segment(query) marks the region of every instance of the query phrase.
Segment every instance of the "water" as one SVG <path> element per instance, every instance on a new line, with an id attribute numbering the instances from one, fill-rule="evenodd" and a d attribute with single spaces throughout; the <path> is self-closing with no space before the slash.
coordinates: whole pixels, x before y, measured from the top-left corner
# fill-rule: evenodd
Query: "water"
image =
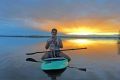
<path id="1" fill-rule="evenodd" d="M 120 60 L 119 49 L 120 44 L 119 43 L 118 45 L 116 40 L 91 40 L 79 39 L 71 40 L 73 39 L 65 40 L 63 41 L 64 47 L 64 49 L 73 48 L 83 47 L 87 47 L 87 49 L 85 50 L 83 50 L 69 51 L 63 52 L 70 56 L 72 60 L 71 61 L 68 65 L 80 68 L 87 68 L 87 72 L 77 70 L 77 69 L 68 68 L 64 71 L 60 73 L 57 73 L 50 75 L 47 74 L 40 69 L 40 64 L 42 63 L 28 62 L 27 63 L 26 58 L 32 58 L 38 60 L 40 60 L 43 54 L 27 55 L 24 54 L 31 52 L 41 51 L 45 50 L 44 48 L 46 39 L 38 39 L 12 38 L 0 38 L 0 80 L 51 80 L 51 78 L 55 78 L 56 76 L 56 80 L 120 80 L 120 75 L 119 77 L 120 71 L 120 67 L 119 69 L 120 64 Z"/>

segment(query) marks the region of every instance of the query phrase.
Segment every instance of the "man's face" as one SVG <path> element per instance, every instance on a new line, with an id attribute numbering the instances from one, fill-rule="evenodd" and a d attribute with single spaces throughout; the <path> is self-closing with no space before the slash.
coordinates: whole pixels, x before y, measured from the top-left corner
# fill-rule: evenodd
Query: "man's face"
<path id="1" fill-rule="evenodd" d="M 52 36 L 56 36 L 57 35 L 57 31 L 55 30 L 54 30 L 51 32 Z"/>

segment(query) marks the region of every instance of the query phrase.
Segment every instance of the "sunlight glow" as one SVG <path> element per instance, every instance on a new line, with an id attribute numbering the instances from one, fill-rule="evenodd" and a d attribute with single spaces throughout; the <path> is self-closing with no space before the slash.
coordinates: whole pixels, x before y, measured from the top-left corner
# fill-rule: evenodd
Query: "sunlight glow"
<path id="1" fill-rule="evenodd" d="M 63 29 L 63 31 L 65 34 L 72 35 L 117 35 L 119 33 L 111 32 L 105 32 L 98 30 L 100 29 L 96 29 L 85 27 L 78 27 L 74 28 L 67 28 Z"/>
<path id="2" fill-rule="evenodd" d="M 80 27 L 76 28 L 66 29 L 64 30 L 68 32 L 65 34 L 74 35 L 89 35 L 94 34 L 98 32 L 98 30 L 94 29 L 87 28 L 83 27 L 82 28 Z"/>
<path id="3" fill-rule="evenodd" d="M 72 40 L 68 40 L 68 42 L 71 42 L 77 44 L 88 44 L 92 43 L 90 40 L 86 39 L 74 39 Z"/>
<path id="4" fill-rule="evenodd" d="M 96 45 L 100 46 L 98 45 L 109 44 L 115 44 L 116 42 L 116 40 L 97 40 L 83 39 L 70 39 L 72 40 L 67 40 L 65 43 L 65 45 L 67 45 L 71 47 L 74 46 L 81 46 L 79 47 L 84 46 L 82 47 L 89 45 Z"/>
<path id="5" fill-rule="evenodd" d="M 79 32 L 75 33 L 77 32 L 74 32 L 70 33 L 66 33 L 69 35 L 118 35 L 118 33 L 95 33 L 85 32 L 81 32 L 77 33 Z"/>

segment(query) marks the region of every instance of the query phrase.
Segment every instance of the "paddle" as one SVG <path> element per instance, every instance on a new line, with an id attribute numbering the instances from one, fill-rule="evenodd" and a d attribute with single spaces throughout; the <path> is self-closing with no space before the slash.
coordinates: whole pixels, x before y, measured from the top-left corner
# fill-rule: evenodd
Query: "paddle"
<path id="1" fill-rule="evenodd" d="M 40 62 L 42 61 L 38 61 L 32 58 L 27 58 L 26 61 L 35 62 Z M 86 72 L 86 68 L 80 68 L 68 66 L 70 68 L 74 68 L 79 70 L 84 71 Z"/>
<path id="2" fill-rule="evenodd" d="M 38 61 L 32 58 L 27 58 L 26 61 L 35 62 L 40 62 L 42 61 Z"/>
<path id="3" fill-rule="evenodd" d="M 80 68 L 68 66 L 70 68 L 74 68 L 79 70 L 84 71 L 86 72 L 86 68 Z"/>
<path id="4" fill-rule="evenodd" d="M 70 49 L 58 50 L 54 50 L 57 51 L 65 51 L 74 50 L 87 49 L 86 46 L 85 48 L 80 48 Z M 44 51 L 40 52 L 28 53 L 25 55 L 31 55 L 39 53 L 52 52 L 50 51 Z"/>

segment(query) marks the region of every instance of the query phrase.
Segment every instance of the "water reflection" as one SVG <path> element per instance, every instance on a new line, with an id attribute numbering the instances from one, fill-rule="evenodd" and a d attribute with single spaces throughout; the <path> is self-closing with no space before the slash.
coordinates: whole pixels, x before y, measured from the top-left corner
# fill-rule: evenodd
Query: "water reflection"
<path id="1" fill-rule="evenodd" d="M 48 76 L 49 78 L 50 76 L 51 80 L 57 80 L 57 77 L 60 77 L 62 73 L 67 69 L 65 68 L 66 69 L 57 70 L 45 71 L 44 71 Z"/>
<path id="2" fill-rule="evenodd" d="M 68 40 L 64 40 L 63 45 L 64 43 L 64 48 L 71 48 L 82 47 L 86 47 L 89 49 L 87 50 L 92 49 L 94 53 L 95 50 L 100 50 L 101 48 L 103 52 L 104 51 L 106 50 L 107 52 L 108 47 L 111 51 L 112 50 L 117 46 L 111 47 L 111 46 L 115 45 L 117 40 L 110 40 L 112 39 L 108 40 L 109 39 L 105 40 L 106 39 L 102 40 L 98 40 L 100 39 L 95 40 L 91 39 L 72 39 Z M 106 48 L 103 47 L 107 46 L 106 47 Z M 106 46 L 103 46 L 104 45 Z"/>
<path id="3" fill-rule="evenodd" d="M 45 39 L 44 42 L 39 42 L 38 39 L 34 41 L 30 40 L 28 40 L 28 44 L 30 45 L 25 44 L 24 46 L 24 41 L 21 47 L 21 45 L 18 45 L 15 43 L 22 43 L 22 40 L 19 40 L 14 43 L 14 41 L 10 39 L 9 38 L 6 42 L 8 43 L 2 42 L 0 44 L 1 44 L 0 47 L 1 47 L 0 52 L 1 50 L 0 56 L 1 54 L 0 59 L 1 63 L 0 64 L 0 80 L 41 80 L 49 80 L 49 78 L 50 76 L 52 80 L 58 79 L 59 78 L 61 80 L 120 80 L 120 75 L 119 77 L 120 71 L 120 67 L 119 69 L 120 63 L 120 56 L 117 54 L 120 53 L 120 44 L 116 44 L 118 40 L 89 40 L 91 39 L 81 41 L 77 40 L 65 40 L 63 41 L 64 47 L 64 49 L 73 48 L 83 47 L 87 47 L 87 49 L 85 50 L 68 51 L 64 52 L 66 54 L 70 56 L 72 60 L 71 60 L 70 64 L 71 66 L 80 67 L 86 67 L 88 71 L 86 73 L 73 69 L 68 69 L 64 71 L 59 74 L 55 73 L 55 75 L 52 71 L 52 74 L 44 73 L 44 72 L 39 69 L 40 64 L 34 63 L 24 62 L 25 58 L 30 57 L 31 57 L 37 60 L 41 60 L 40 59 L 43 54 L 37 54 L 29 56 L 25 55 L 27 53 L 39 51 L 43 51 L 45 50 L 44 45 L 45 47 Z M 29 44 L 32 42 L 33 42 L 33 44 Z M 118 49 L 119 47 L 119 51 L 118 53 Z M 15 46 L 12 45 L 16 44 Z M 7 44 L 10 43 L 12 44 Z M 49 76 L 48 78 L 47 75 Z M 3 39 L 2 41 L 4 41 Z M 35 42 L 37 43 L 34 43 Z M 5 46 L 2 46 L 3 45 Z M 10 46 L 7 46 L 8 45 Z"/>
<path id="4" fill-rule="evenodd" d="M 118 54 L 120 54 L 120 37 L 117 42 L 118 48 Z"/>
<path id="5" fill-rule="evenodd" d="M 96 80 L 100 79 L 98 80 L 107 80 L 110 79 L 110 76 L 107 76 L 108 78 L 106 79 L 106 75 L 108 75 L 107 72 L 110 72 L 112 76 L 116 77 L 115 76 L 114 73 L 116 73 L 116 70 L 118 74 L 120 71 L 118 66 L 120 66 L 119 57 L 117 54 L 117 48 L 116 44 L 117 40 L 85 40 L 81 41 L 77 40 L 73 39 L 75 40 L 70 39 L 72 40 L 65 40 L 63 41 L 64 47 L 64 49 L 72 48 L 83 47 L 87 47 L 87 49 L 85 50 L 69 51 L 63 52 L 65 53 L 71 57 L 72 59 L 71 63 L 70 65 L 78 67 L 87 67 L 88 69 L 88 72 L 87 73 L 83 75 L 84 74 L 80 73 L 81 74 L 81 78 L 80 79 L 79 74 L 74 75 L 77 79 L 81 80 L 85 79 L 83 80 L 93 80 L 94 77 L 97 76 L 96 79 Z M 35 45 L 36 49 L 38 48 L 39 51 L 39 48 L 44 48 L 45 43 L 39 44 Z M 73 72 L 69 70 L 64 75 L 65 76 L 67 77 L 67 75 L 72 75 L 71 73 L 75 72 L 73 70 Z M 73 80 L 76 79 L 70 76 L 69 80 Z M 55 79 L 55 76 L 57 75 L 51 75 L 51 77 Z M 62 78 L 60 79 L 65 79 L 65 77 L 61 76 Z M 38 57 L 38 55 L 34 56 L 37 57 Z M 87 75 L 86 79 L 85 76 L 85 75 Z M 90 69 L 91 72 L 89 72 Z M 112 71 L 111 69 L 112 67 Z"/>
<path id="6" fill-rule="evenodd" d="M 120 54 L 120 42 L 118 45 L 118 54 Z"/>
<path id="7" fill-rule="evenodd" d="M 61 75 L 67 68 L 63 68 L 65 69 L 53 70 L 43 70 L 43 72 L 45 72 L 48 76 L 49 78 L 50 76 L 51 80 L 57 80 L 57 77 L 60 77 Z M 41 61 L 38 61 L 32 58 L 26 58 L 27 63 L 28 62 L 31 62 L 38 63 L 36 62 L 41 63 Z M 85 69 L 85 71 L 86 71 L 86 70 Z"/>
<path id="8" fill-rule="evenodd" d="M 69 43 L 73 43 L 77 45 L 81 45 L 85 44 L 89 45 L 90 44 L 95 45 L 95 43 L 108 43 L 106 44 L 110 43 L 114 43 L 118 40 L 112 39 L 109 40 L 109 39 L 98 40 L 100 39 L 95 40 L 97 39 L 68 39 L 70 40 L 65 40 L 65 44 L 67 41 L 67 45 L 69 41 Z"/>

